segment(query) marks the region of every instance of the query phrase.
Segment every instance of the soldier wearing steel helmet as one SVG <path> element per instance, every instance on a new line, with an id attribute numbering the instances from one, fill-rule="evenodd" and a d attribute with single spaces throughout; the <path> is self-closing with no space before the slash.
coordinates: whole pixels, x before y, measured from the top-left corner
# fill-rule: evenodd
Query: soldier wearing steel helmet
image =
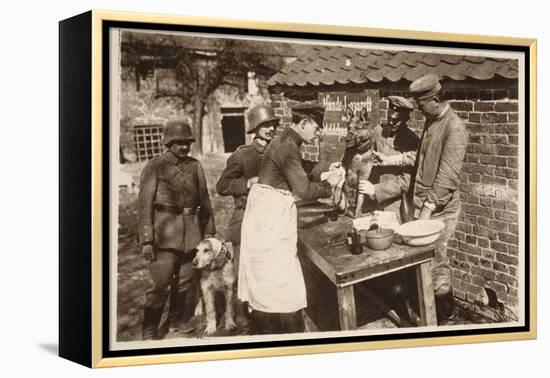
<path id="1" fill-rule="evenodd" d="M 227 226 L 225 239 L 233 243 L 236 275 L 238 275 L 239 257 L 241 234 L 241 227 L 248 193 L 252 185 L 257 182 L 259 173 L 260 165 L 264 150 L 273 137 L 276 129 L 279 124 L 279 120 L 275 115 L 273 109 L 266 105 L 259 105 L 250 109 L 247 115 L 248 123 L 248 129 L 247 134 L 254 134 L 253 140 L 250 144 L 241 146 L 228 158 L 227 165 L 217 183 L 216 188 L 219 194 L 225 196 L 233 196 L 235 205 L 234 212 Z M 246 323 L 246 312 L 242 303 L 237 303 L 236 314 L 238 323 Z"/>
<path id="2" fill-rule="evenodd" d="M 191 252 L 202 239 L 215 234 L 215 224 L 204 172 L 200 162 L 188 155 L 194 139 L 189 125 L 180 121 L 171 121 L 165 125 L 163 142 L 169 150 L 148 162 L 141 173 L 138 202 L 139 226 L 139 235 L 143 255 L 149 262 L 149 269 L 154 286 L 146 295 L 142 333 L 143 340 L 159 338 L 158 327 L 169 292 L 176 293 L 171 300 L 171 306 L 174 298 L 177 305 L 171 316 L 171 322 L 181 327 L 182 305 L 190 304 L 193 292 L 193 271 L 191 263 L 193 257 Z"/>

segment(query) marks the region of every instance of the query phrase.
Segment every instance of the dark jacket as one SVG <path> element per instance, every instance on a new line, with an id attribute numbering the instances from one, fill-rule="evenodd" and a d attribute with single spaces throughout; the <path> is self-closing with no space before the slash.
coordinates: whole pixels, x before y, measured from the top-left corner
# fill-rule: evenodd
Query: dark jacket
<path id="1" fill-rule="evenodd" d="M 310 200 L 321 198 L 330 197 L 332 193 L 330 185 L 326 182 L 311 182 L 310 178 L 304 169 L 300 152 L 300 147 L 303 141 L 297 132 L 288 127 L 280 134 L 280 136 L 274 139 L 265 150 L 261 165 L 259 177 L 259 183 L 268 185 L 278 189 L 288 190 L 303 200 Z"/>
<path id="2" fill-rule="evenodd" d="M 413 168 L 419 141 L 419 137 L 412 130 L 405 126 L 399 127 L 393 135 L 389 126 L 377 125 L 373 131 L 374 147 L 376 151 L 388 155 L 403 154 L 404 164 L 400 166 L 374 166 L 369 180 L 373 183 L 384 182 L 396 175 L 411 173 Z"/>
<path id="3" fill-rule="evenodd" d="M 425 126 L 426 130 L 418 158 L 419 166 L 416 178 L 415 193 L 415 205 L 419 207 L 428 197 L 436 206 L 435 213 L 446 212 L 455 212 L 460 208 L 459 191 L 460 178 L 468 141 L 468 134 L 463 122 L 447 104 L 440 116 L 432 120 L 427 120 Z M 408 189 L 409 177 L 397 177 L 396 182 L 376 185 L 376 197 L 378 202 L 399 196 L 402 190 Z"/>
<path id="4" fill-rule="evenodd" d="M 249 189 L 247 186 L 248 179 L 258 176 L 260 168 L 261 161 L 265 148 L 255 139 L 251 144 L 239 147 L 228 159 L 227 165 L 217 183 L 216 189 L 219 194 L 225 196 L 230 195 L 234 197 L 235 205 L 235 209 L 226 230 L 226 240 L 230 240 L 235 245 L 240 245 L 241 227 Z"/>
<path id="5" fill-rule="evenodd" d="M 248 179 L 258 176 L 262 157 L 265 148 L 255 139 L 251 144 L 239 147 L 228 159 L 227 164 L 218 181 L 216 187 L 217 192 L 221 195 L 226 196 L 230 195 L 234 197 L 235 201 L 235 207 L 239 209 L 244 209 L 246 204 L 246 199 L 249 189 L 247 186 Z"/>
<path id="6" fill-rule="evenodd" d="M 178 251 L 190 251 L 202 240 L 204 233 L 215 234 L 215 224 L 204 172 L 199 160 L 189 157 L 180 161 L 171 152 L 167 152 L 162 155 L 149 161 L 142 171 L 140 181 L 140 190 L 138 199 L 139 229 L 140 242 L 144 244 L 149 243 L 160 249 L 170 249 Z M 194 214 L 183 215 L 184 209 L 198 209 Z"/>

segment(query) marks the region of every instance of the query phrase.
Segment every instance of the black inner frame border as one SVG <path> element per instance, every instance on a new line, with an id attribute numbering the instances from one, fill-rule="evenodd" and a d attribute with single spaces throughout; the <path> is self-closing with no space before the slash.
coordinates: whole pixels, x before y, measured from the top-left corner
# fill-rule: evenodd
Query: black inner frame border
<path id="1" fill-rule="evenodd" d="M 325 344 L 325 345 L 356 342 L 419 339 L 434 337 L 464 336 L 526 332 L 530 331 L 530 205 L 530 112 L 531 106 L 530 91 L 531 87 L 530 78 L 530 50 L 528 46 L 436 41 L 417 39 L 407 39 L 383 37 L 340 35 L 306 32 L 296 32 L 187 25 L 172 25 L 155 23 L 103 20 L 102 25 L 102 110 L 103 139 L 102 143 L 103 163 L 102 170 L 103 180 L 102 207 L 103 213 L 102 226 L 103 234 L 102 247 L 103 255 L 102 278 L 102 358 L 125 357 L 135 356 L 218 351 L 280 347 L 290 347 Z M 110 104 L 109 77 L 110 69 L 109 28 L 125 28 L 132 29 L 236 35 L 256 37 L 271 37 L 356 42 L 378 43 L 434 47 L 461 48 L 521 52 L 525 54 L 524 118 L 525 132 L 525 211 L 525 275 L 524 290 L 525 306 L 525 326 L 520 326 L 485 329 L 455 330 L 386 335 L 336 337 L 313 339 L 268 341 L 211 345 L 151 348 L 113 351 L 109 349 L 110 338 L 109 305 L 110 281 L 109 253 L 110 169 L 110 140 L 108 131 L 110 126 L 109 111 Z"/>

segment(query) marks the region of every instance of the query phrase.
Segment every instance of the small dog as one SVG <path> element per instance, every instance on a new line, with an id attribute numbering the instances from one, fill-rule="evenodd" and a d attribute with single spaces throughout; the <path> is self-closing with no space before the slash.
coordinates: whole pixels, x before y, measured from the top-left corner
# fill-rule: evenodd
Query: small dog
<path id="1" fill-rule="evenodd" d="M 215 299 L 216 292 L 223 291 L 225 298 L 225 330 L 229 331 L 237 327 L 234 318 L 234 299 L 233 294 L 235 279 L 233 264 L 233 256 L 224 243 L 215 238 L 209 238 L 200 242 L 196 249 L 196 254 L 192 262 L 193 267 L 199 271 L 200 279 L 201 298 L 199 300 L 195 309 L 195 316 L 201 316 L 203 312 L 203 304 L 206 311 L 206 323 L 205 333 L 209 335 L 214 333 L 217 328 L 216 322 Z"/>

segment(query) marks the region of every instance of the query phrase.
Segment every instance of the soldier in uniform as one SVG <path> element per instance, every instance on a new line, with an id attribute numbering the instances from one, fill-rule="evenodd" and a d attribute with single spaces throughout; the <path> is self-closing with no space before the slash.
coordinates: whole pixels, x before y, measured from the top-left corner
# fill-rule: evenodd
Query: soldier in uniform
<path id="1" fill-rule="evenodd" d="M 457 224 L 460 210 L 459 183 L 468 140 L 468 134 L 463 122 L 447 103 L 441 101 L 438 94 L 441 89 L 438 75 L 428 74 L 411 83 L 409 91 L 414 97 L 418 107 L 426 119 L 417 160 L 416 183 L 414 187 L 414 205 L 419 219 L 438 219 L 446 224 L 436 245 L 436 255 L 432 263 L 432 272 L 438 319 L 441 324 L 454 318 L 455 310 L 451 279 L 451 270 L 446 251 L 448 241 L 452 235 Z M 388 183 L 373 185 L 367 180 L 359 184 L 359 191 L 370 196 L 379 203 L 398 196 L 409 187 L 410 175 L 397 177 Z"/>
<path id="2" fill-rule="evenodd" d="M 323 107 L 307 105 L 292 108 L 292 123 L 276 138 L 266 148 L 261 164 L 258 182 L 250 190 L 242 225 L 242 238 L 238 285 L 238 295 L 241 300 L 247 302 L 252 311 L 250 315 L 252 324 L 251 331 L 255 334 L 264 334 L 304 332 L 304 324 L 301 311 L 307 306 L 304 280 L 297 254 L 297 216 L 295 197 L 306 200 L 330 197 L 333 189 L 342 178 L 341 172 L 334 170 L 325 175 L 326 182 L 312 182 L 302 166 L 300 147 L 303 143 L 312 143 L 319 135 L 319 130 L 322 125 Z"/>
<path id="3" fill-rule="evenodd" d="M 393 180 L 398 176 L 411 173 L 414 163 L 418 146 L 419 138 L 408 126 L 411 111 L 414 109 L 414 105 L 404 97 L 398 96 L 388 96 L 389 107 L 388 114 L 388 122 L 384 125 L 377 125 L 373 131 L 374 147 L 373 151 L 376 161 L 376 165 L 373 169 L 369 181 L 375 184 L 379 183 L 383 184 Z M 378 205 L 383 209 L 387 211 L 394 211 L 399 217 L 399 202 L 397 197 Z"/>
<path id="4" fill-rule="evenodd" d="M 279 124 L 279 120 L 275 115 L 273 109 L 266 105 L 258 105 L 249 110 L 247 117 L 249 129 L 246 134 L 254 134 L 254 139 L 250 144 L 241 146 L 228 158 L 227 165 L 216 185 L 217 192 L 221 195 L 234 197 L 235 208 L 226 230 L 225 239 L 233 243 L 235 273 L 238 277 L 238 272 L 241 238 L 241 227 L 248 193 L 252 185 L 258 181 L 260 165 L 264 150 L 273 137 L 276 128 Z M 246 323 L 246 313 L 243 302 L 238 301 L 236 308 L 237 322 Z"/>
<path id="5" fill-rule="evenodd" d="M 189 305 L 194 294 L 193 270 L 191 263 L 193 256 L 192 251 L 205 236 L 209 237 L 215 235 L 215 224 L 204 172 L 200 162 L 187 155 L 194 140 L 189 124 L 178 121 L 171 121 L 165 125 L 163 141 L 169 151 L 149 161 L 141 173 L 138 202 L 139 224 L 139 233 L 143 256 L 149 261 L 149 269 L 154 286 L 146 295 L 142 333 L 143 340 L 159 338 L 158 328 L 165 304 L 171 290 L 177 293 L 176 316 L 181 314 L 183 305 Z M 175 318 L 171 322 L 182 320 Z"/>

